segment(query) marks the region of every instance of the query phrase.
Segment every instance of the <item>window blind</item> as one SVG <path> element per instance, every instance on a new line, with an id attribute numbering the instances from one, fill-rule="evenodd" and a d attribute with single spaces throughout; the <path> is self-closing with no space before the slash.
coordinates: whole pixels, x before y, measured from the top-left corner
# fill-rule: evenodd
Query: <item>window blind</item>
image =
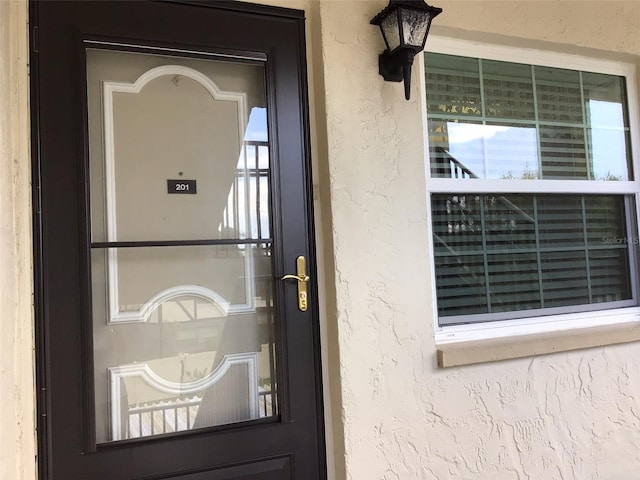
<path id="1" fill-rule="evenodd" d="M 452 161 L 470 172 L 466 178 L 616 180 L 631 180 L 629 137 L 630 131 L 626 107 L 626 92 L 623 77 L 562 69 L 428 53 L 426 59 L 427 104 L 429 121 L 429 141 L 433 153 L 439 150 L 449 153 L 447 158 L 432 154 L 431 173 L 433 177 L 451 177 Z M 518 155 L 517 148 L 526 150 Z"/>
<path id="2" fill-rule="evenodd" d="M 625 196 L 530 194 L 459 194 L 432 194 L 432 217 L 436 265 L 436 286 L 441 324 L 469 322 L 469 315 L 493 314 L 499 312 L 522 312 L 520 316 L 530 315 L 529 310 L 549 309 L 553 312 L 560 307 L 588 306 L 605 302 L 623 302 L 632 298 L 629 265 L 629 241 L 627 236 L 625 211 L 628 200 Z"/>

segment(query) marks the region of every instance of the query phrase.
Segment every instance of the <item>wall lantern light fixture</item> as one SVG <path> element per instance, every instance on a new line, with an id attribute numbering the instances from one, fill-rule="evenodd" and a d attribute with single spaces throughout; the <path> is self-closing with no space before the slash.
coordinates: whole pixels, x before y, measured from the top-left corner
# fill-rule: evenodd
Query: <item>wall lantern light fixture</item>
<path id="1" fill-rule="evenodd" d="M 379 26 L 387 48 L 379 57 L 379 72 L 386 81 L 400 82 L 404 80 L 405 98 L 409 101 L 410 95 L 411 72 L 414 56 L 423 50 L 430 27 L 432 19 L 442 12 L 441 8 L 431 6 L 420 0 L 390 0 L 388 6 L 373 18 L 369 23 Z"/>

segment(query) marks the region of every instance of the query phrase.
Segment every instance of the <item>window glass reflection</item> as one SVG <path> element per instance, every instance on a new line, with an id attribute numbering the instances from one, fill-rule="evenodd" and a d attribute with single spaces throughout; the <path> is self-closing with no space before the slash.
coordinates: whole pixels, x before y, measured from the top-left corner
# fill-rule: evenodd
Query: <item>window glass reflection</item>
<path id="1" fill-rule="evenodd" d="M 425 55 L 429 138 L 432 176 L 450 178 L 590 180 L 603 181 L 626 181 L 632 179 L 629 124 L 625 82 L 621 76 L 431 53 Z"/>
<path id="2" fill-rule="evenodd" d="M 533 179 L 538 178 L 538 152 L 535 126 L 497 125 L 486 125 L 466 123 L 446 122 L 447 142 L 443 145 L 442 162 L 450 169 L 458 168 L 465 172 L 465 178 L 518 179 Z"/>

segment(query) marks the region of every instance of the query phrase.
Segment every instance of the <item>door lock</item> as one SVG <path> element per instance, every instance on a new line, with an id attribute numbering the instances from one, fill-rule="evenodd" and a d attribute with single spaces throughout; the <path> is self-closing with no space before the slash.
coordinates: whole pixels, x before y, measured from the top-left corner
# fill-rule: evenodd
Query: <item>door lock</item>
<path id="1" fill-rule="evenodd" d="M 283 276 L 280 280 L 297 280 L 298 284 L 298 306 L 299 310 L 304 312 L 307 311 L 308 306 L 307 297 L 307 283 L 310 279 L 306 272 L 306 260 L 304 256 L 298 256 L 296 260 L 297 274 L 288 274 Z"/>

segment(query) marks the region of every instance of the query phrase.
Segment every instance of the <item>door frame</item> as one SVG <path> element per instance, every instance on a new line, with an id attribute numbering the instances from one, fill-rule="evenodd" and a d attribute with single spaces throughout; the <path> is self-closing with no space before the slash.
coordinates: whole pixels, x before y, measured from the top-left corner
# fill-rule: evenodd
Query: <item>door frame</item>
<path id="1" fill-rule="evenodd" d="M 52 448 L 48 414 L 51 408 L 48 386 L 50 375 L 49 368 L 52 360 L 49 354 L 50 329 L 47 319 L 47 291 L 45 267 L 47 253 L 42 212 L 47 209 L 46 199 L 42 197 L 42 166 L 40 152 L 40 134 L 41 130 L 39 108 L 41 101 L 38 85 L 41 77 L 36 59 L 39 52 L 39 36 L 38 27 L 29 26 L 29 39 L 31 60 L 30 65 L 32 176 L 34 290 L 36 387 L 38 468 L 38 479 L 46 480 L 50 477 L 50 457 Z M 318 272 L 317 260 L 313 189 L 310 130 L 305 29 L 303 25 L 299 33 L 300 47 L 299 51 L 301 96 L 299 100 L 302 112 L 302 126 L 305 178 L 304 184 L 307 233 L 309 246 L 307 253 L 307 260 L 310 272 Z M 320 477 L 327 478 L 327 421 L 324 399 L 328 397 L 323 375 L 323 358 L 321 344 L 320 308 L 317 275 L 313 275 L 310 282 L 312 294 L 309 299 L 309 320 L 312 324 L 314 352 L 317 424 L 319 464 L 323 469 Z M 173 0 L 165 3 L 193 5 L 258 15 L 281 16 L 292 18 L 304 18 L 304 12 L 300 10 L 265 5 L 223 0 L 214 1 L 200 0 Z M 30 0 L 29 18 L 37 18 L 38 1 Z M 88 347 L 81 354 L 83 358 L 91 358 L 91 352 Z M 78 201 L 83 202 L 86 189 L 77 193 Z M 277 276 L 290 272 L 274 271 Z M 88 228 L 82 228 L 80 233 L 82 237 Z M 89 311 L 85 304 L 80 311 Z M 84 423 L 92 425 L 90 421 Z"/>

